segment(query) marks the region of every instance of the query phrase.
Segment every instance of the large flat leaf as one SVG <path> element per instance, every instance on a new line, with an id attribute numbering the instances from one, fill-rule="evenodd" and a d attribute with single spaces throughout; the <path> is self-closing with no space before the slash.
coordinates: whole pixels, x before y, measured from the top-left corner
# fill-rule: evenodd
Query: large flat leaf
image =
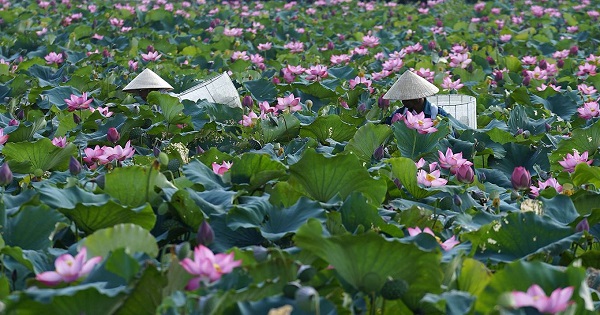
<path id="1" fill-rule="evenodd" d="M 135 224 L 120 224 L 112 227 L 99 230 L 88 236 L 80 242 L 80 247 L 86 247 L 88 251 L 88 256 L 101 256 L 105 257 L 112 251 L 120 248 L 124 248 L 126 253 L 131 254 L 138 252 L 142 252 L 147 254 L 151 257 L 156 257 L 158 254 L 158 247 L 155 238 L 151 235 L 149 231 Z"/>
<path id="2" fill-rule="evenodd" d="M 412 195 L 417 199 L 421 199 L 435 194 L 439 192 L 439 190 L 431 189 L 427 189 L 420 187 L 417 181 L 417 168 L 414 161 L 408 158 L 399 157 L 401 158 L 393 158 L 386 161 L 390 164 L 392 168 L 391 170 L 393 175 L 400 180 L 404 188 Z"/>
<path id="3" fill-rule="evenodd" d="M 398 148 L 403 157 L 411 158 L 416 161 L 420 158 L 428 155 L 432 155 L 436 148 L 439 148 L 440 141 L 448 135 L 450 131 L 447 122 L 443 121 L 435 127 L 439 130 L 429 134 L 420 134 L 414 129 L 410 129 L 402 122 L 397 122 L 392 125 L 393 134 L 395 136 Z"/>
<path id="4" fill-rule="evenodd" d="M 355 289 L 367 293 L 378 292 L 389 277 L 406 281 L 410 285 L 403 299 L 412 309 L 426 293 L 439 293 L 443 276 L 441 268 L 441 255 L 440 251 L 427 252 L 420 250 L 415 244 L 406 244 L 395 241 L 390 241 L 375 233 L 370 232 L 359 235 L 343 235 L 324 237 L 321 223 L 316 220 L 311 220 L 299 229 L 294 239 L 299 247 L 314 254 L 323 259 L 333 266 L 340 277 Z"/>
<path id="5" fill-rule="evenodd" d="M 154 191 L 155 186 L 160 186 L 160 182 L 165 179 L 164 175 L 160 173 L 152 167 L 144 167 L 134 166 L 115 168 L 112 172 L 106 174 L 105 179 L 105 186 L 103 190 L 112 197 L 118 200 L 121 204 L 132 207 L 138 207 L 143 205 L 157 194 Z"/>
<path id="6" fill-rule="evenodd" d="M 222 178 L 218 175 L 213 172 L 213 170 L 197 160 L 192 160 L 191 162 L 183 166 L 183 172 L 186 177 L 195 184 L 199 184 L 203 186 L 205 190 L 222 189 L 224 186 Z M 219 160 L 218 164 L 222 163 Z"/>
<path id="7" fill-rule="evenodd" d="M 147 230 L 152 230 L 156 221 L 156 216 L 149 203 L 135 208 L 120 204 L 111 200 L 102 205 L 89 205 L 79 204 L 73 209 L 61 209 L 61 212 L 73 220 L 78 228 L 88 234 L 100 229 L 111 227 L 118 224 L 125 223 L 130 223 L 135 224 Z"/>
<path id="8" fill-rule="evenodd" d="M 79 204 L 94 206 L 99 206 L 107 203 L 110 198 L 107 194 L 95 194 L 87 191 L 77 186 L 61 189 L 47 185 L 39 188 L 38 190 L 40 194 L 40 200 L 44 203 L 54 208 L 67 209 L 74 209 Z"/>
<path id="9" fill-rule="evenodd" d="M 70 99 L 72 94 L 77 95 L 81 95 L 81 93 L 76 89 L 70 86 L 59 86 L 45 91 L 40 94 L 40 98 L 37 102 L 38 107 L 42 109 L 50 109 L 54 105 L 62 110 L 67 108 L 67 103 L 66 105 L 65 99 Z"/>
<path id="10" fill-rule="evenodd" d="M 326 143 L 326 139 L 332 139 L 339 142 L 348 141 L 353 137 L 357 129 L 352 125 L 342 121 L 340 117 L 336 115 L 329 115 L 327 116 L 320 116 L 308 126 L 303 126 L 300 131 L 300 136 L 305 137 L 313 137 L 317 139 L 322 143 Z"/>
<path id="11" fill-rule="evenodd" d="M 179 124 L 183 123 L 190 122 L 190 117 L 183 113 L 184 107 L 181 103 L 177 97 L 175 97 L 155 91 L 149 94 L 147 98 L 149 104 L 158 105 L 165 120 L 169 124 Z"/>
<path id="12" fill-rule="evenodd" d="M 551 170 L 561 170 L 564 168 L 556 162 L 563 160 L 567 153 L 573 154 L 573 151 L 576 150 L 581 153 L 588 151 L 591 157 L 600 145 L 600 122 L 596 121 L 594 124 L 586 128 L 580 128 L 574 129 L 570 138 L 560 141 L 556 150 L 552 152 L 549 158 L 551 163 Z"/>
<path id="13" fill-rule="evenodd" d="M 20 123 L 18 127 L 10 133 L 9 142 L 13 142 L 32 141 L 34 138 L 35 134 L 42 130 L 46 128 L 47 123 L 44 117 L 40 117 L 33 122 L 26 122 Z"/>
<path id="14" fill-rule="evenodd" d="M 244 85 L 246 88 L 258 102 L 266 101 L 270 102 L 274 101 L 277 96 L 277 89 L 275 85 L 270 81 L 263 79 L 259 79 L 257 80 L 244 82 Z"/>
<path id="15" fill-rule="evenodd" d="M 550 98 L 545 99 L 535 95 L 530 96 L 533 103 L 538 103 L 542 104 L 545 108 L 551 111 L 566 121 L 570 121 L 572 116 L 577 112 L 579 95 L 577 91 L 571 91 L 555 95 L 548 97 Z"/>
<path id="16" fill-rule="evenodd" d="M 269 201 L 268 195 L 263 197 L 256 197 L 246 198 L 240 201 L 248 201 L 235 206 L 231 209 L 227 215 L 227 225 L 233 230 L 240 228 L 258 228 L 262 236 L 271 241 L 275 241 L 280 239 L 289 234 L 295 233 L 298 228 L 307 222 L 308 219 L 313 218 L 325 222 L 325 210 L 321 207 L 319 203 L 306 198 L 301 198 L 297 203 L 290 207 L 283 208 L 272 205 Z"/>
<path id="17" fill-rule="evenodd" d="M 233 161 L 233 165 L 230 170 L 232 183 L 249 185 L 248 190 L 252 191 L 262 186 L 268 182 L 286 175 L 286 167 L 280 162 L 273 159 L 270 155 L 254 153 L 246 153 L 242 155 L 235 157 Z"/>
<path id="18" fill-rule="evenodd" d="M 370 161 L 374 152 L 392 133 L 391 129 L 386 125 L 377 125 L 372 123 L 368 123 L 360 128 L 356 132 L 353 137 L 348 143 L 343 151 L 357 155 L 362 161 Z"/>
<path id="19" fill-rule="evenodd" d="M 166 286 L 167 280 L 157 269 L 154 265 L 149 265 L 144 271 L 140 279 L 136 283 L 132 291 L 128 296 L 115 314 L 120 315 L 138 315 L 145 314 L 152 315 L 157 313 L 157 307 L 161 304 L 162 298 L 162 288 Z"/>
<path id="20" fill-rule="evenodd" d="M 524 106 L 515 106 L 515 108 L 510 112 L 510 116 L 507 123 L 509 128 L 512 132 L 516 132 L 519 129 L 525 130 L 529 130 L 532 135 L 536 135 L 541 134 L 546 132 L 546 123 L 551 124 L 556 118 L 551 118 L 545 119 L 541 118 L 536 120 L 529 117 L 526 110 Z"/>
<path id="21" fill-rule="evenodd" d="M 45 66 L 35 64 L 27 69 L 27 73 L 32 76 L 37 78 L 39 82 L 39 87 L 52 86 L 57 86 L 62 82 L 65 77 L 65 73 L 66 67 L 64 66 L 57 70 L 53 68 Z"/>
<path id="22" fill-rule="evenodd" d="M 45 205 L 36 206 L 28 205 L 23 207 L 14 215 L 7 217 L 6 227 L 4 227 L 3 232 L 4 243 L 9 246 L 17 246 L 25 250 L 44 250 L 52 246 L 52 242 L 49 236 L 54 232 L 55 226 L 58 222 L 67 222 L 66 218 L 59 212 Z"/>
<path id="23" fill-rule="evenodd" d="M 273 121 L 269 119 L 259 121 L 262 132 L 263 142 L 266 143 L 270 142 L 283 141 L 287 142 L 296 137 L 300 130 L 300 121 L 296 117 L 291 114 L 283 114 L 273 118 Z"/>
<path id="24" fill-rule="evenodd" d="M 10 167 L 13 172 L 25 174 L 29 173 L 33 173 L 36 169 L 40 169 L 44 171 L 53 170 L 66 171 L 68 167 L 70 156 L 74 155 L 77 151 L 77 147 L 73 144 L 69 144 L 63 148 L 57 147 L 47 138 L 43 138 L 34 142 L 7 143 L 4 147 L 2 151 Z"/>
<path id="25" fill-rule="evenodd" d="M 364 193 L 371 203 L 379 205 L 383 200 L 388 187 L 383 179 L 377 180 L 371 177 L 358 158 L 353 155 L 346 155 L 336 156 L 329 158 L 317 153 L 314 149 L 309 149 L 304 154 L 302 158 L 296 163 L 290 167 L 291 176 L 289 182 L 295 187 L 306 192 L 310 196 L 319 201 L 325 202 L 330 200 L 339 194 L 341 198 L 345 198 L 353 192 L 358 191 Z"/>
<path id="26" fill-rule="evenodd" d="M 509 178 L 510 178 L 515 167 L 522 166 L 526 168 L 531 174 L 533 176 L 537 174 L 534 169 L 534 165 L 538 165 L 542 169 L 550 169 L 550 165 L 548 158 L 549 149 L 542 146 L 535 148 L 512 142 L 504 145 L 506 151 L 506 155 L 502 159 L 497 159 L 492 156 L 489 159 L 489 168 L 501 171 Z"/>
<path id="27" fill-rule="evenodd" d="M 528 257 L 535 254 L 542 253 L 550 255 L 558 255 L 568 248 L 574 242 L 581 238 L 581 233 L 573 233 L 572 228 L 561 224 L 549 218 L 542 217 L 532 212 L 515 212 L 509 214 L 498 222 L 493 222 L 472 233 L 462 234 L 474 244 L 475 257 L 479 259 L 487 259 L 497 262 L 507 262 Z"/>

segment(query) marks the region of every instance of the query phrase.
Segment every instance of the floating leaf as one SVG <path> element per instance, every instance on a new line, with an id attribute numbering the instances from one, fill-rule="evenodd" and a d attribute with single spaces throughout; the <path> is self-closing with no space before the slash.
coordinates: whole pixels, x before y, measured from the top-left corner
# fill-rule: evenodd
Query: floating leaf
<path id="1" fill-rule="evenodd" d="M 233 159 L 233 165 L 230 170 L 231 178 L 231 182 L 237 184 L 249 184 L 248 190 L 252 191 L 262 186 L 268 182 L 286 175 L 286 167 L 280 162 L 275 160 L 270 156 L 266 154 L 250 153 L 246 153 Z"/>
<path id="2" fill-rule="evenodd" d="M 70 156 L 74 155 L 77 151 L 77 147 L 72 144 L 68 144 L 63 149 L 52 144 L 51 140 L 47 138 L 42 139 L 32 142 L 7 143 L 4 147 L 2 151 L 10 167 L 13 172 L 25 174 L 32 173 L 39 168 L 44 171 L 53 170 L 66 171 L 68 167 Z"/>
<path id="3" fill-rule="evenodd" d="M 76 226 L 86 233 L 90 234 L 97 230 L 110 227 L 123 223 L 130 223 L 138 225 L 147 230 L 151 230 L 154 226 L 156 221 L 156 216 L 149 203 L 133 208 L 129 206 L 123 205 L 111 200 L 102 205 L 93 205 L 79 204 L 73 209 L 67 210 L 61 208 L 61 212 L 67 216 L 75 222 Z"/>
<path id="4" fill-rule="evenodd" d="M 428 134 L 420 134 L 414 129 L 410 129 L 402 122 L 397 122 L 392 125 L 392 130 L 396 140 L 398 148 L 403 157 L 407 157 L 416 161 L 420 158 L 428 155 L 432 155 L 439 147 L 440 141 L 448 135 L 450 131 L 446 121 L 443 121 L 436 126 L 438 131 Z"/>
<path id="5" fill-rule="evenodd" d="M 392 133 L 390 128 L 386 125 L 377 125 L 372 123 L 368 123 L 360 128 L 356 132 L 353 137 L 348 143 L 343 151 L 357 155 L 362 161 L 370 161 L 374 151 L 387 140 Z"/>
<path id="6" fill-rule="evenodd" d="M 88 251 L 88 256 L 101 256 L 105 257 L 112 251 L 120 248 L 124 248 L 126 253 L 131 254 L 138 252 L 142 252 L 147 254 L 151 257 L 156 257 L 158 254 L 158 247 L 155 238 L 151 235 L 149 231 L 135 224 L 120 224 L 112 227 L 99 230 L 88 236 L 80 242 L 80 247 L 86 247 Z"/>
<path id="7" fill-rule="evenodd" d="M 54 231 L 55 225 L 59 222 L 67 222 L 66 218 L 59 212 L 45 205 L 36 206 L 28 205 L 22 207 L 16 214 L 7 217 L 6 227 L 4 227 L 3 236 L 4 242 L 9 246 L 17 246 L 26 250 L 44 250 L 52 245 L 50 237 Z"/>
<path id="8" fill-rule="evenodd" d="M 341 198 L 345 198 L 355 191 L 363 192 L 372 204 L 380 205 L 383 200 L 387 189 L 387 185 L 383 179 L 374 180 L 361 164 L 358 158 L 353 155 L 336 156 L 329 158 L 317 153 L 314 149 L 310 149 L 305 152 L 303 157 L 295 164 L 289 167 L 291 175 L 289 182 L 295 187 L 305 191 L 310 196 L 316 200 L 326 202 L 333 198 L 339 194 Z"/>
<path id="9" fill-rule="evenodd" d="M 117 168 L 111 172 L 106 174 L 105 179 L 105 185 L 104 190 L 107 194 L 121 202 L 121 204 L 132 207 L 139 207 L 152 199 L 157 194 L 153 191 L 155 186 L 160 186 L 160 184 L 165 178 L 163 174 L 151 167 L 132 166 Z"/>
<path id="10" fill-rule="evenodd" d="M 328 138 L 340 142 L 347 141 L 351 139 L 356 132 L 356 128 L 352 125 L 342 121 L 340 117 L 336 115 L 329 115 L 327 116 L 320 116 L 308 126 L 303 126 L 300 131 L 300 136 L 305 137 L 314 137 L 322 143 L 326 143 Z"/>

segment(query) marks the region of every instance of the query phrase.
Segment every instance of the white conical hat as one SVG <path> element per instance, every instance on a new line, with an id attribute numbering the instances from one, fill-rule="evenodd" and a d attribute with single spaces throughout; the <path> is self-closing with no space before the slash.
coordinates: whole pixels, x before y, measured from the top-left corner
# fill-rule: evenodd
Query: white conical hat
<path id="1" fill-rule="evenodd" d="M 436 86 L 407 69 L 386 93 L 383 97 L 383 99 L 398 100 L 408 100 L 422 98 L 436 94 L 439 90 Z"/>
<path id="2" fill-rule="evenodd" d="M 170 90 L 174 88 L 158 75 L 149 69 L 145 69 L 128 84 L 122 91 L 131 91 L 147 89 L 163 89 Z"/>

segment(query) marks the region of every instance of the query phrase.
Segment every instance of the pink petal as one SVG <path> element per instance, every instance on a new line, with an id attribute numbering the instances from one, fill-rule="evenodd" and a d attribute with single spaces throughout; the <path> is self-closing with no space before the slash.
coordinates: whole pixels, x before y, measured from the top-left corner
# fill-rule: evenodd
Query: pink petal
<path id="1" fill-rule="evenodd" d="M 52 286 L 57 284 L 63 281 L 63 279 L 61 275 L 54 271 L 49 271 L 38 274 L 35 279 L 47 285 Z"/>

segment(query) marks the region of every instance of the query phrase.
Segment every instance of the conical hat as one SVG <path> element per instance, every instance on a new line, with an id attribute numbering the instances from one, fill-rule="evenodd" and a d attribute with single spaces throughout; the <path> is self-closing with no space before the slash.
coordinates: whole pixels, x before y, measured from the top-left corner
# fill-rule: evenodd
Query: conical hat
<path id="1" fill-rule="evenodd" d="M 436 94 L 439 90 L 436 86 L 432 84 L 425 79 L 407 69 L 386 93 L 383 97 L 383 99 L 398 100 L 408 100 L 422 98 Z"/>
<path id="2" fill-rule="evenodd" d="M 149 69 L 145 69 L 128 84 L 122 91 L 131 91 L 149 89 L 163 89 L 170 90 L 174 88 L 158 75 Z"/>

